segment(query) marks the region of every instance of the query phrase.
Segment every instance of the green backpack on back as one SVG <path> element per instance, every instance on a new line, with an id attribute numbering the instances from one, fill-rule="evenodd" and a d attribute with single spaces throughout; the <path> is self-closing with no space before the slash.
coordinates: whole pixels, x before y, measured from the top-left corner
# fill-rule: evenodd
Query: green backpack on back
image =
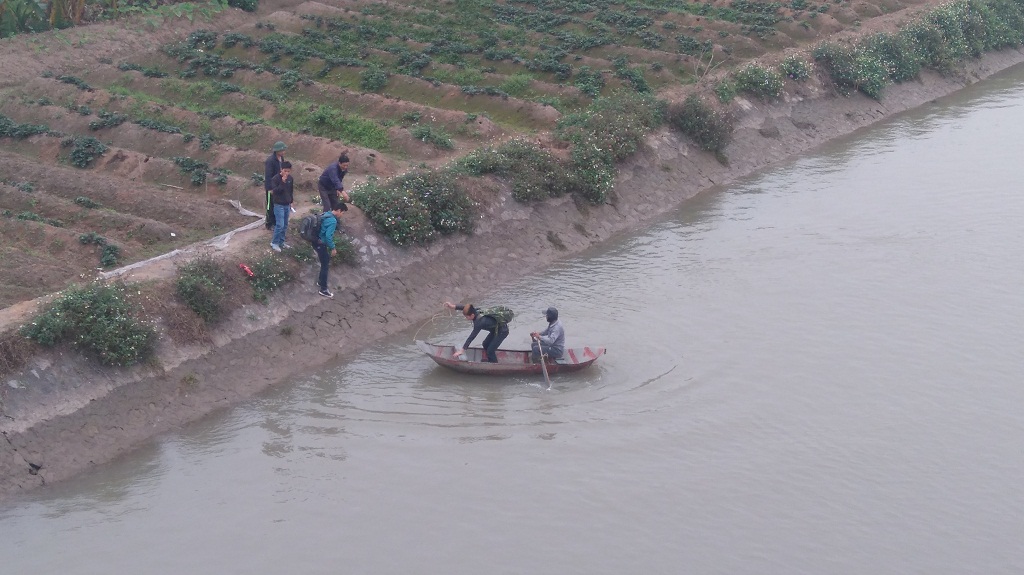
<path id="1" fill-rule="evenodd" d="M 509 308 L 505 306 L 495 306 L 478 310 L 478 313 L 482 316 L 491 316 L 497 321 L 499 329 L 500 327 L 505 326 L 514 319 L 514 312 Z"/>

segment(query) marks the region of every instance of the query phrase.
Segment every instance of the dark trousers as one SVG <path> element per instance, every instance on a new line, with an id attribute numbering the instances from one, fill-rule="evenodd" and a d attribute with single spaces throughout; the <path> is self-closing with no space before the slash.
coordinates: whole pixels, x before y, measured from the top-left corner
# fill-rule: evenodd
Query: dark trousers
<path id="1" fill-rule="evenodd" d="M 496 352 L 500 345 L 509 334 L 508 326 L 502 326 L 502 327 L 491 332 L 488 335 L 483 341 L 482 346 L 486 353 L 487 358 L 486 361 L 494 363 L 497 363 Z"/>
<path id="2" fill-rule="evenodd" d="M 332 211 L 333 205 L 338 202 L 340 196 L 337 190 L 330 190 L 323 187 L 318 183 L 318 191 L 321 198 L 323 213 L 330 211 Z"/>
<path id="3" fill-rule="evenodd" d="M 330 250 L 324 242 L 318 242 L 315 247 L 316 252 L 320 263 L 320 270 L 318 280 L 318 287 L 323 290 L 328 289 L 328 274 L 331 256 Z"/>
<path id="4" fill-rule="evenodd" d="M 270 190 L 266 190 L 266 215 L 265 226 L 267 230 L 274 230 L 276 223 L 276 218 L 273 210 L 272 193 Z"/>

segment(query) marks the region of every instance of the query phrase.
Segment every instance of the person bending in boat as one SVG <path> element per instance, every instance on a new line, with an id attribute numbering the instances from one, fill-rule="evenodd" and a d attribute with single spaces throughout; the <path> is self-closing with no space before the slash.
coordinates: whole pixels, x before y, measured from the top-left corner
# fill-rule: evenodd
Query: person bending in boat
<path id="1" fill-rule="evenodd" d="M 461 311 L 466 319 L 473 323 L 473 330 L 462 347 L 455 352 L 452 357 L 457 358 L 461 356 L 481 331 L 489 332 L 482 345 L 486 355 L 486 362 L 497 363 L 496 350 L 509 333 L 507 321 L 501 322 L 500 312 L 490 313 L 490 310 L 479 310 L 471 304 L 454 304 L 447 301 L 443 304 L 446 308 Z M 496 310 L 506 310 L 506 308 L 498 308 L 490 308 Z"/>
<path id="2" fill-rule="evenodd" d="M 565 338 L 564 329 L 558 317 L 558 310 L 553 307 L 549 307 L 544 313 L 549 325 L 544 331 L 531 333 L 532 345 L 532 359 L 534 363 L 539 363 L 542 354 L 551 359 L 557 359 L 561 358 L 564 352 L 564 340 Z"/>

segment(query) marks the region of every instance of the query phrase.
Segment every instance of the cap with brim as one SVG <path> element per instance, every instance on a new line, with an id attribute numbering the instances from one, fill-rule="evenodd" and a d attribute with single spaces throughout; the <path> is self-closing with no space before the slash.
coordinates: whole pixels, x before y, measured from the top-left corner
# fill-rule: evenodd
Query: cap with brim
<path id="1" fill-rule="evenodd" d="M 274 143 L 272 149 L 273 152 L 278 152 L 286 150 L 287 147 L 285 143 L 281 141 L 277 141 L 279 142 Z"/>

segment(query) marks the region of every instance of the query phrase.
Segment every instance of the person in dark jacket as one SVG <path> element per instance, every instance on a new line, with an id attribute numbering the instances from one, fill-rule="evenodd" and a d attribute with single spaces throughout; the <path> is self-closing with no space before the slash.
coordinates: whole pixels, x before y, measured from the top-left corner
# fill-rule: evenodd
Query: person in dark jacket
<path id="1" fill-rule="evenodd" d="M 564 329 L 558 317 L 558 310 L 551 306 L 544 313 L 548 326 L 544 331 L 531 333 L 532 345 L 531 343 L 532 352 L 531 356 L 534 363 L 539 363 L 542 355 L 552 359 L 560 359 L 564 353 L 564 344 L 565 336 Z"/>
<path id="2" fill-rule="evenodd" d="M 333 163 L 324 170 L 318 180 L 318 189 L 322 202 L 322 206 L 324 213 L 330 211 L 335 203 L 343 199 L 346 202 L 350 201 L 350 197 L 347 191 L 344 190 L 343 179 L 347 172 L 350 162 L 347 152 L 343 152 L 339 157 L 338 161 Z"/>
<path id="3" fill-rule="evenodd" d="M 285 241 L 288 221 L 292 206 L 294 194 L 294 181 L 291 175 L 291 163 L 284 160 L 281 164 L 281 171 L 271 180 L 271 192 L 275 222 L 274 233 L 270 247 L 276 252 L 280 252 L 282 248 L 291 248 Z"/>
<path id="4" fill-rule="evenodd" d="M 284 153 L 287 147 L 283 141 L 277 141 L 272 148 L 272 153 L 265 161 L 264 183 L 266 196 L 265 201 L 266 215 L 265 226 L 267 230 L 272 230 L 275 226 L 275 218 L 271 193 L 271 183 L 274 177 L 280 173 L 281 169 L 281 165 L 284 160 Z"/>
<path id="5" fill-rule="evenodd" d="M 496 352 L 499 346 L 509 334 L 508 324 L 500 324 L 494 316 L 480 314 L 478 309 L 472 304 L 454 304 L 447 301 L 443 303 L 446 308 L 461 311 L 466 319 L 473 323 L 473 330 L 462 347 L 455 352 L 452 357 L 457 358 L 461 356 L 481 331 L 489 332 L 482 345 L 486 355 L 486 362 L 497 363 Z"/>
<path id="6" fill-rule="evenodd" d="M 318 278 L 318 294 L 327 298 L 334 298 L 333 294 L 328 287 L 328 277 L 331 255 L 337 255 L 336 245 L 334 241 L 334 236 L 341 214 L 348 209 L 345 204 L 338 202 L 332 206 L 332 210 L 324 213 L 321 219 L 320 233 L 314 246 L 320 263 L 320 270 Z"/>

